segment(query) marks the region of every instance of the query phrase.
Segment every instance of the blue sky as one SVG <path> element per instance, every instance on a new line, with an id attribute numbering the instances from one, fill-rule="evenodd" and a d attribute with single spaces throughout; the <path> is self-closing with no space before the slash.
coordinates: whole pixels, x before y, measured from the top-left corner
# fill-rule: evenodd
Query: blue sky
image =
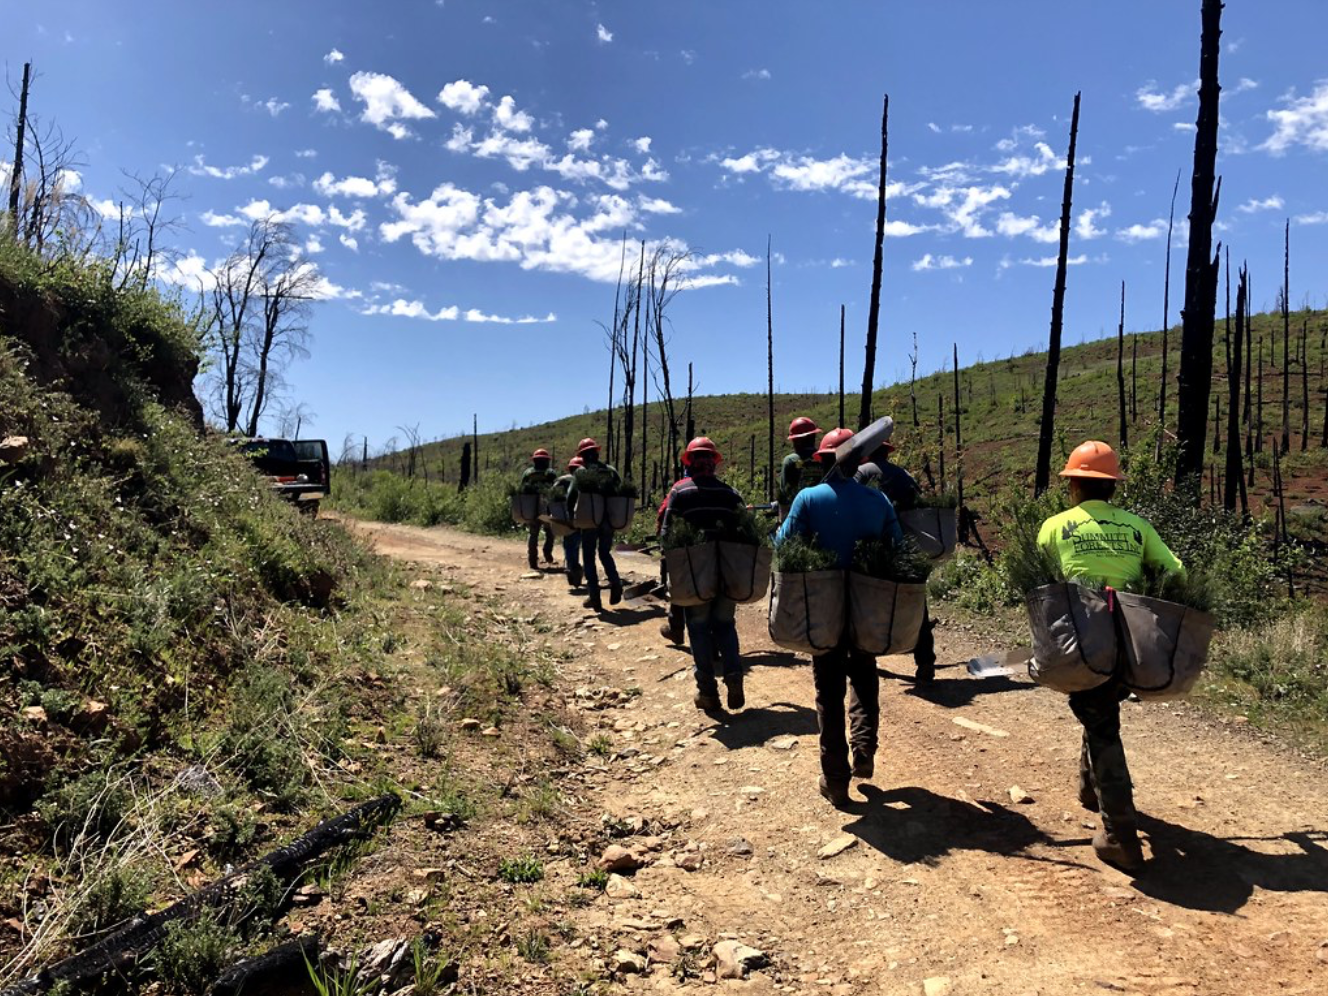
<path id="1" fill-rule="evenodd" d="M 11 81 L 29 57 L 38 69 L 32 111 L 58 121 L 84 152 L 83 191 L 97 203 L 115 198 L 121 169 L 143 172 L 177 164 L 187 230 L 176 238 L 185 258 L 172 278 L 188 288 L 237 241 L 251 217 L 284 211 L 325 279 L 310 354 L 289 371 L 293 397 L 310 407 L 321 435 L 367 434 L 374 446 L 416 422 L 426 438 L 456 434 L 478 413 L 482 431 L 535 422 L 603 405 L 607 357 L 598 325 L 611 317 L 620 238 L 674 241 L 696 249 L 698 262 L 672 309 L 674 363 L 693 362 L 705 393 L 764 389 L 765 238 L 773 238 L 777 385 L 788 390 L 829 388 L 835 377 L 839 304 L 848 306 L 849 383 L 859 382 L 870 281 L 881 94 L 890 93 L 890 196 L 877 382 L 906 375 L 908 343 L 918 333 L 923 372 L 940 367 L 957 341 L 962 361 L 1045 347 L 1069 112 L 1076 89 L 1083 95 L 1065 338 L 1072 343 L 1114 331 L 1120 280 L 1128 282 L 1127 329 L 1161 325 L 1164 228 L 1173 180 L 1181 168 L 1171 318 L 1181 294 L 1198 57 L 1199 0 L 837 3 L 683 0 L 666 4 L 448 0 L 368 4 L 298 1 L 209 4 L 91 0 L 35 5 L 2 0 L 3 52 Z M 1256 303 L 1273 306 L 1284 219 L 1292 218 L 1292 302 L 1323 304 L 1328 244 L 1328 71 L 1321 54 L 1328 13 L 1321 0 L 1229 0 L 1224 17 L 1220 237 L 1252 265 Z"/>

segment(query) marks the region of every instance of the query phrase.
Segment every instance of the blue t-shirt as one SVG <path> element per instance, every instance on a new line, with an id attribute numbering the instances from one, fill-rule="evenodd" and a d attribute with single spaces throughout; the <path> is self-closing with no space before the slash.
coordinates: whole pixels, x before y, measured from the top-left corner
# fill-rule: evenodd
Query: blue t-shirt
<path id="1" fill-rule="evenodd" d="M 815 539 L 818 546 L 836 553 L 839 569 L 851 568 L 855 543 L 859 540 L 887 536 L 895 542 L 902 541 L 902 534 L 894 508 L 882 493 L 851 480 L 837 479 L 801 491 L 797 496 L 776 537 L 777 545 L 793 534 Z"/>

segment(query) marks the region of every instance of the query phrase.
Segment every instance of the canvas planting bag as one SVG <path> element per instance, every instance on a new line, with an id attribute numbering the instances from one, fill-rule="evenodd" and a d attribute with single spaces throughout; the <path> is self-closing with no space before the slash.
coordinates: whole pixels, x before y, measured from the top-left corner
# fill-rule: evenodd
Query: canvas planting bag
<path id="1" fill-rule="evenodd" d="M 768 587 L 773 554 L 772 547 L 726 541 L 719 541 L 718 554 L 720 577 L 720 588 L 725 597 L 739 603 L 757 602 L 764 597 Z"/>
<path id="2" fill-rule="evenodd" d="M 636 510 L 636 498 L 629 496 L 610 496 L 605 499 L 606 516 L 612 528 L 619 531 L 625 530 L 630 526 Z"/>
<path id="3" fill-rule="evenodd" d="M 1037 588 L 1027 594 L 1026 601 L 1034 656 L 1028 667 L 1030 676 L 1037 683 L 1064 693 L 1089 690 L 1102 684 L 1110 678 L 1116 667 L 1118 647 L 1116 624 L 1107 594 L 1070 583 L 1057 583 Z"/>
<path id="4" fill-rule="evenodd" d="M 671 604 L 679 606 L 698 606 L 712 601 L 719 592 L 719 563 L 718 544 L 712 541 L 694 545 L 675 548 L 664 552 L 668 581 L 668 593 Z"/>
<path id="5" fill-rule="evenodd" d="M 768 619 L 769 636 L 777 645 L 793 651 L 814 654 L 824 653 L 837 646 L 842 635 L 845 618 L 845 587 L 844 572 L 839 569 L 813 572 L 773 573 Z"/>
<path id="6" fill-rule="evenodd" d="M 914 539 L 925 556 L 934 560 L 943 560 L 952 555 L 957 547 L 958 521 L 957 510 L 952 508 L 922 507 L 900 512 L 898 517 L 903 531 Z"/>
<path id="7" fill-rule="evenodd" d="M 547 504 L 547 515 L 540 517 L 549 523 L 554 536 L 563 537 L 568 535 L 575 530 L 570 520 L 566 500 L 549 500 Z"/>
<path id="8" fill-rule="evenodd" d="M 926 585 L 893 582 L 850 571 L 847 576 L 848 622 L 854 645 L 859 651 L 876 656 L 911 652 L 916 646 L 926 609 Z"/>
<path id="9" fill-rule="evenodd" d="M 606 497 L 599 494 L 582 492 L 578 494 L 572 523 L 576 528 L 585 530 L 598 528 L 606 519 Z"/>
<path id="10" fill-rule="evenodd" d="M 538 521 L 540 512 L 541 496 L 537 494 L 517 494 L 512 496 L 510 502 L 512 520 L 519 525 L 530 526 Z"/>
<path id="11" fill-rule="evenodd" d="M 1182 698 L 1190 693 L 1204 667 L 1215 624 L 1213 617 L 1207 613 L 1169 601 L 1126 593 L 1117 593 L 1116 597 L 1122 647 L 1124 654 L 1124 682 L 1140 699 L 1159 700 Z"/>

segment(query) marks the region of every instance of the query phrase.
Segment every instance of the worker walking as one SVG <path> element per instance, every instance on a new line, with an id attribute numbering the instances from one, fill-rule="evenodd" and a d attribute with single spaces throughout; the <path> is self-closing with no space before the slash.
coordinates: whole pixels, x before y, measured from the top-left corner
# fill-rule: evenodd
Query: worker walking
<path id="1" fill-rule="evenodd" d="M 878 742 L 879 714 L 879 684 L 874 657 L 856 649 L 847 630 L 836 647 L 812 659 L 820 742 L 820 793 L 837 808 L 848 804 L 850 778 L 872 778 Z M 857 540 L 885 537 L 896 543 L 903 538 L 893 506 L 885 495 L 848 477 L 856 468 L 843 468 L 830 475 L 836 459 L 836 448 L 854 436 L 853 431 L 839 427 L 826 433 L 816 454 L 823 482 L 799 492 L 776 536 L 776 546 L 797 535 L 836 555 L 838 569 L 850 569 Z M 849 736 L 845 739 L 845 693 L 848 697 Z"/>
<path id="2" fill-rule="evenodd" d="M 660 625 L 660 634 L 672 644 L 679 645 L 684 641 L 686 630 L 686 616 L 684 607 L 670 604 L 667 617 Z M 668 506 L 669 495 L 666 494 L 657 509 L 656 536 L 662 538 L 665 514 Z M 660 568 L 660 577 L 661 583 L 666 589 L 668 584 L 667 560 L 661 557 Z M 675 487 L 688 477 L 688 469 L 684 466 L 683 477 L 673 485 Z"/>
<path id="3" fill-rule="evenodd" d="M 1109 504 L 1119 481 L 1124 480 L 1115 451 L 1103 441 L 1086 441 L 1072 452 L 1060 476 L 1068 480 L 1071 508 L 1043 522 L 1037 542 L 1057 562 L 1066 581 L 1123 589 L 1138 582 L 1146 566 L 1166 572 L 1181 572 L 1185 568 L 1147 520 Z M 1101 813 L 1101 827 L 1091 843 L 1099 859 L 1128 871 L 1143 865 L 1131 781 L 1120 733 L 1120 703 L 1129 693 L 1118 674 L 1096 688 L 1069 694 L 1069 705 L 1084 729 L 1080 756 L 1079 797 L 1084 808 Z"/>
<path id="4" fill-rule="evenodd" d="M 583 570 L 588 592 L 584 606 L 598 612 L 603 610 L 596 561 L 596 556 L 603 567 L 610 591 L 610 605 L 621 603 L 623 590 L 620 578 L 612 555 L 613 527 L 606 517 L 600 525 L 582 530 L 580 539 Z M 575 519 L 577 502 L 582 495 L 595 494 L 610 496 L 617 494 L 621 486 L 621 477 L 613 466 L 601 461 L 599 445 L 594 439 L 587 437 L 578 444 L 577 454 L 583 461 L 583 466 L 576 470 L 568 494 L 569 511 Z"/>
<path id="5" fill-rule="evenodd" d="M 793 419 L 789 427 L 788 440 L 793 444 L 794 452 L 787 455 L 782 462 L 779 473 L 777 495 L 782 513 L 786 516 L 799 491 L 819 483 L 824 472 L 820 463 L 815 455 L 817 450 L 816 440 L 821 431 L 811 417 L 800 416 Z"/>
<path id="6" fill-rule="evenodd" d="M 922 493 L 920 485 L 908 471 L 890 460 L 890 455 L 897 447 L 887 440 L 881 444 L 858 469 L 855 475 L 857 481 L 882 492 L 890 501 L 897 513 L 917 508 Z M 925 609 L 917 643 L 914 649 L 915 679 L 918 684 L 930 684 L 935 678 L 935 652 L 933 626 L 928 605 Z"/>
<path id="7" fill-rule="evenodd" d="M 580 559 L 581 531 L 573 529 L 562 538 L 562 546 L 569 587 L 573 589 L 580 587 L 582 580 L 582 569 Z M 565 494 L 569 491 L 576 470 L 584 465 L 581 457 L 575 455 L 567 465 L 566 473 L 557 478 L 553 487 Z"/>
<path id="8" fill-rule="evenodd" d="M 726 704 L 731 711 L 741 709 L 745 704 L 742 667 L 735 619 L 736 603 L 722 594 L 703 605 L 685 607 L 686 626 L 693 656 L 696 687 L 694 704 L 704 711 L 718 710 L 720 706 L 716 676 L 716 664 L 726 687 Z M 704 534 L 725 533 L 734 526 L 746 503 L 736 491 L 716 476 L 723 457 L 709 437 L 696 437 L 688 443 L 681 458 L 689 474 L 674 485 L 668 496 L 661 526 L 661 537 L 665 537 L 680 519 Z"/>
<path id="9" fill-rule="evenodd" d="M 544 497 L 557 478 L 557 473 L 551 469 L 551 454 L 545 449 L 541 448 L 534 451 L 532 455 L 532 465 L 523 472 L 519 486 L 521 494 L 537 494 Z M 537 570 L 540 564 L 537 558 L 541 529 L 545 534 L 543 549 L 544 563 L 550 565 L 554 563 L 552 554 L 554 538 L 551 526 L 537 518 L 529 527 L 528 546 L 528 563 L 531 570 Z"/>

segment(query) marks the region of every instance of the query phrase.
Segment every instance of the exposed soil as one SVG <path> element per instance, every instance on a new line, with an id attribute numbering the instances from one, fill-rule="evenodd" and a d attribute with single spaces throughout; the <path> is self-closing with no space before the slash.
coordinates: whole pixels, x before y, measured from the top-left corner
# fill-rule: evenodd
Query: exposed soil
<path id="1" fill-rule="evenodd" d="M 640 847 L 649 863 L 630 878 L 640 898 L 599 897 L 566 913 L 574 929 L 553 940 L 554 968 L 528 971 L 520 988 L 571 993 L 567 978 L 612 978 L 614 986 L 657 991 L 708 986 L 712 945 L 728 937 L 765 952 L 770 964 L 720 986 L 758 993 L 1102 993 L 1232 996 L 1328 992 L 1328 789 L 1323 765 L 1236 722 L 1219 723 L 1184 705 L 1124 704 L 1125 736 L 1151 861 L 1134 879 L 1097 862 L 1088 844 L 1095 821 L 1076 804 L 1075 783 L 1079 730 L 1063 699 L 1020 676 L 979 680 L 967 676 L 967 659 L 995 649 L 983 633 L 939 619 L 939 678 L 926 690 L 912 686 L 910 658 L 882 658 L 882 747 L 874 780 L 853 784 L 854 811 L 837 812 L 817 795 L 816 721 L 808 661 L 772 647 L 765 633 L 764 603 L 741 608 L 738 625 L 749 666 L 746 710 L 716 722 L 693 709 L 689 654 L 659 637 L 660 605 L 623 606 L 595 619 L 556 571 L 528 576 L 523 544 L 434 529 L 366 524 L 353 526 L 383 553 L 471 586 L 474 592 L 554 622 L 550 639 L 571 651 L 559 677 L 585 743 L 602 734 L 612 745 L 606 756 L 588 753 L 561 782 L 568 816 L 550 834 L 548 881 L 570 888 L 605 843 L 589 832 L 606 812 L 623 819 L 620 844 Z M 611 973 L 617 950 L 646 954 L 653 941 L 658 959 L 641 974 Z M 654 563 L 622 553 L 623 573 L 648 578 Z M 853 844 L 831 858 L 817 855 L 840 837 Z M 684 942 L 680 960 L 659 939 L 666 934 Z M 368 877 L 390 858 L 381 853 L 366 861 Z M 598 694 L 601 688 L 641 690 L 633 697 Z M 1015 785 L 1031 800 L 1013 802 Z"/>

